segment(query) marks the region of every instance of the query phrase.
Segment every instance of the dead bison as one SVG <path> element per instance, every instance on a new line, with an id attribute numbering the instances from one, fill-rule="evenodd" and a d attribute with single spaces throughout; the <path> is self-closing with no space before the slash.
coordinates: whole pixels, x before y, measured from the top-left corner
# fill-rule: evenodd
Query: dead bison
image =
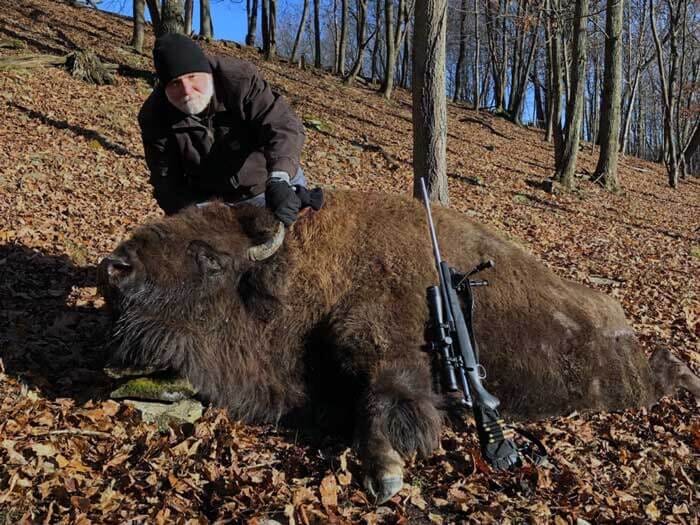
<path id="1" fill-rule="evenodd" d="M 416 451 L 428 455 L 438 443 L 442 419 L 424 336 L 427 313 L 424 290 L 437 281 L 424 211 L 417 200 L 381 194 L 329 191 L 325 208 L 301 217 L 278 246 L 280 226 L 265 209 L 245 207 L 233 209 L 221 204 L 195 208 L 141 227 L 100 264 L 101 289 L 115 314 L 115 363 L 134 366 L 170 367 L 189 379 L 202 395 L 246 421 L 272 421 L 310 402 L 350 402 L 355 435 L 366 473 L 365 486 L 380 502 L 389 498 L 402 487 L 402 459 Z M 557 414 L 580 409 L 616 409 L 647 404 L 653 397 L 653 376 L 618 303 L 608 296 L 561 279 L 511 241 L 449 209 L 434 209 L 443 256 L 454 266 L 465 270 L 490 257 L 497 265 L 487 276 L 492 286 L 477 290 L 475 327 L 482 362 L 489 372 L 488 388 L 500 398 L 504 414 L 524 418 Z"/>

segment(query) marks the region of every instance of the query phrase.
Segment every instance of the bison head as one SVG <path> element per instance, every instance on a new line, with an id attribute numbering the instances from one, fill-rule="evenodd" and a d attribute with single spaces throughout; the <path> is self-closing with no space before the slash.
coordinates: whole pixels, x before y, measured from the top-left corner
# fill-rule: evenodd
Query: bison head
<path id="1" fill-rule="evenodd" d="M 286 261 L 283 226 L 265 209 L 249 207 L 231 208 L 218 202 L 203 208 L 191 208 L 178 215 L 143 226 L 100 263 L 98 274 L 99 287 L 114 316 L 114 342 L 110 366 L 131 366 L 184 369 L 200 344 L 223 344 L 215 339 L 230 334 L 232 324 L 253 316 L 263 322 L 273 317 L 280 304 L 279 298 L 285 288 L 282 268 Z"/>

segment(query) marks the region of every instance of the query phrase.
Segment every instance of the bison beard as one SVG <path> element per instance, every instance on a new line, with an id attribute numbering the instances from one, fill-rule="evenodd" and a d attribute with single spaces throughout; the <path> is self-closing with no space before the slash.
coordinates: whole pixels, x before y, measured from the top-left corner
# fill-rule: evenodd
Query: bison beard
<path id="1" fill-rule="evenodd" d="M 428 456 L 437 445 L 443 418 L 423 335 L 428 314 L 424 292 L 436 279 L 423 209 L 418 201 L 394 196 L 337 191 L 328 193 L 326 207 L 296 221 L 280 249 L 262 261 L 250 260 L 248 249 L 271 238 L 278 226 L 268 210 L 217 205 L 190 209 L 140 228 L 100 265 L 101 288 L 115 316 L 113 364 L 171 368 L 188 378 L 204 397 L 247 421 L 274 421 L 296 409 L 323 402 L 353 402 L 355 440 L 366 471 L 365 487 L 381 503 L 401 489 L 403 459 L 415 452 Z M 654 397 L 652 373 L 618 304 L 607 296 L 559 278 L 523 250 L 456 212 L 437 208 L 434 213 L 445 259 L 458 268 L 467 269 L 488 258 L 498 263 L 489 276 L 491 286 L 476 295 L 475 330 L 480 343 L 482 363 L 491 374 L 487 387 L 501 399 L 503 412 L 512 417 L 539 417 L 583 409 L 617 409 L 648 404 Z"/>

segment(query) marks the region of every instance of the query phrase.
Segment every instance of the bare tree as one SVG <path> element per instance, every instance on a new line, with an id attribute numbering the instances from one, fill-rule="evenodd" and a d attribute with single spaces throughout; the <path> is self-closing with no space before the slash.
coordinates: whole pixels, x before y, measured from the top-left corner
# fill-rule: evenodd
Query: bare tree
<path id="1" fill-rule="evenodd" d="M 549 96 L 548 117 L 548 124 L 545 139 L 554 140 L 555 170 L 558 170 L 561 164 L 564 141 L 564 133 L 562 121 L 563 100 L 565 96 L 565 90 L 563 82 L 563 71 L 566 66 L 563 55 L 563 19 L 560 0 L 545 0 L 545 6 L 549 13 L 548 28 L 548 60 L 549 64 L 548 89 Z"/>
<path id="2" fill-rule="evenodd" d="M 673 188 L 677 187 L 679 175 L 679 162 L 677 138 L 675 131 L 675 123 L 677 108 L 677 100 L 675 96 L 678 65 L 678 50 L 677 33 L 681 14 L 682 0 L 665 0 L 669 10 L 670 58 L 667 71 L 661 42 L 658 34 L 654 4 L 653 0 L 649 0 L 649 7 L 652 33 L 657 53 L 657 62 L 661 84 L 662 98 L 664 110 L 664 149 L 662 157 L 666 163 L 669 185 Z"/>
<path id="3" fill-rule="evenodd" d="M 384 79 L 380 90 L 386 99 L 391 98 L 393 89 L 397 55 L 408 28 L 410 18 L 413 12 L 414 2 L 409 0 L 399 0 L 396 18 L 394 21 L 393 6 L 393 0 L 385 0 L 385 57 L 386 63 Z"/>
<path id="4" fill-rule="evenodd" d="M 377 64 L 379 53 L 381 40 L 378 35 L 381 29 L 382 21 L 381 15 L 382 11 L 381 7 L 382 3 L 382 0 L 375 0 L 375 32 L 376 36 L 373 47 L 371 58 L 371 74 L 370 74 L 372 83 L 374 83 L 378 69 Z"/>
<path id="5" fill-rule="evenodd" d="M 396 54 L 396 43 L 394 37 L 394 15 L 393 0 L 384 0 L 385 28 L 385 54 L 386 66 L 385 77 L 380 89 L 386 98 L 390 98 L 392 93 L 393 88 Z M 399 10 L 401 9 L 404 0 L 399 0 Z"/>
<path id="6" fill-rule="evenodd" d="M 359 73 L 362 67 L 366 48 L 370 41 L 376 33 L 376 29 L 366 40 L 365 37 L 367 22 L 367 0 L 357 0 L 358 13 L 357 28 L 357 38 L 358 46 L 357 57 L 349 73 L 344 81 L 346 85 L 351 85 Z"/>
<path id="7" fill-rule="evenodd" d="M 185 0 L 184 9 L 185 18 L 184 23 L 184 30 L 185 34 L 190 35 L 192 32 L 192 24 L 193 14 L 194 0 Z"/>
<path id="8" fill-rule="evenodd" d="M 247 0 L 246 6 L 247 8 L 247 32 L 245 42 L 247 46 L 255 46 L 257 24 L 258 4 L 258 0 Z M 309 0 L 304 0 L 307 2 Z"/>
<path id="9" fill-rule="evenodd" d="M 479 110 L 480 102 L 479 77 L 480 73 L 480 35 L 479 12 L 479 0 L 474 0 L 474 37 L 475 41 L 474 46 L 474 63 L 473 67 L 474 71 L 474 108 L 477 112 Z"/>
<path id="10" fill-rule="evenodd" d="M 619 191 L 619 182 L 617 174 L 621 112 L 621 85 L 622 51 L 623 0 L 607 0 L 605 58 L 604 83 L 604 91 L 602 97 L 600 115 L 600 154 L 594 177 L 602 179 L 605 187 L 610 191 Z"/>
<path id="11" fill-rule="evenodd" d="M 161 17 L 161 12 L 160 5 L 158 0 L 146 0 L 146 4 L 148 8 L 153 28 L 156 35 L 160 35 Z"/>
<path id="12" fill-rule="evenodd" d="M 410 28 L 410 19 L 407 23 L 406 34 L 403 40 L 403 47 L 401 69 L 401 73 L 399 85 L 406 89 L 409 87 L 409 73 L 411 62 L 411 58 L 412 54 L 411 45 L 412 36 L 409 34 Z"/>
<path id="13" fill-rule="evenodd" d="M 486 21 L 486 30 L 489 50 L 491 61 L 491 74 L 494 86 L 494 103 L 496 112 L 503 112 L 505 107 L 505 96 L 507 80 L 506 75 L 506 69 L 508 61 L 508 56 L 506 42 L 506 15 L 505 11 L 507 4 L 507 0 L 498 0 L 498 2 L 494 1 L 487 1 L 485 13 Z"/>
<path id="14" fill-rule="evenodd" d="M 348 0 L 341 0 L 341 24 L 336 65 L 335 69 L 338 74 L 342 76 L 345 72 L 345 58 L 347 46 L 348 16 Z"/>
<path id="15" fill-rule="evenodd" d="M 211 16 L 210 5 L 210 0 L 200 0 L 200 28 L 199 32 L 200 36 L 206 39 L 213 39 L 213 25 Z"/>
<path id="16" fill-rule="evenodd" d="M 521 115 L 531 68 L 537 45 L 542 11 L 537 5 L 533 6 L 537 12 L 536 16 L 528 7 L 528 1 L 519 0 L 517 9 L 519 22 L 516 27 L 516 37 L 514 41 L 511 65 L 511 76 L 509 104 L 509 116 L 514 123 L 521 125 Z M 525 46 L 528 29 L 530 34 L 530 40 L 529 51 Z"/>
<path id="17" fill-rule="evenodd" d="M 302 14 L 294 42 L 290 58 L 290 62 L 293 63 L 295 62 L 295 58 L 303 32 L 306 23 L 308 12 L 309 0 L 304 0 Z"/>
<path id="18" fill-rule="evenodd" d="M 431 200 L 435 200 L 446 206 L 449 202 L 446 167 L 447 114 L 446 109 L 445 82 L 446 26 L 447 0 L 422 0 L 417 2 L 414 26 L 413 96 L 414 176 L 414 196 L 420 197 L 420 177 L 426 179 Z"/>
<path id="19" fill-rule="evenodd" d="M 133 0 L 133 31 L 132 35 L 131 46 L 139 53 L 143 51 L 144 31 L 145 22 L 144 20 L 145 0 Z"/>
<path id="20" fill-rule="evenodd" d="M 653 56 L 648 57 L 642 46 L 645 32 L 646 12 L 646 1 L 642 0 L 641 20 L 635 48 L 638 58 L 634 76 L 634 80 L 630 82 L 631 71 L 632 67 L 632 38 L 628 30 L 628 74 L 626 88 L 628 92 L 628 96 L 622 98 L 627 98 L 627 106 L 624 117 L 623 131 L 621 139 L 620 152 L 624 154 L 627 148 L 632 112 L 638 89 L 641 74 L 653 60 Z M 631 20 L 628 20 L 628 24 L 631 25 Z M 632 5 L 630 0 L 627 5 Z M 631 13 L 627 16 L 631 19 Z"/>
<path id="21" fill-rule="evenodd" d="M 320 17 L 320 0 L 314 0 L 314 44 L 314 66 L 319 69 L 322 67 L 321 48 L 321 40 Z"/>
<path id="22" fill-rule="evenodd" d="M 556 170 L 555 179 L 567 188 L 573 188 L 575 170 L 579 147 L 584 97 L 584 85 L 587 57 L 587 32 L 588 0 L 576 0 L 573 24 L 573 40 L 571 74 L 571 93 L 567 104 L 566 117 L 565 139 L 561 156 L 561 162 Z"/>
<path id="23" fill-rule="evenodd" d="M 266 60 L 271 60 L 276 54 L 276 0 L 262 0 L 262 26 L 263 52 Z"/>
<path id="24" fill-rule="evenodd" d="M 464 62 L 466 58 L 466 26 L 467 4 L 467 0 L 461 0 L 461 3 L 459 11 L 459 43 L 456 66 L 455 67 L 455 84 L 453 96 L 453 100 L 456 101 L 463 97 L 463 86 Z"/>

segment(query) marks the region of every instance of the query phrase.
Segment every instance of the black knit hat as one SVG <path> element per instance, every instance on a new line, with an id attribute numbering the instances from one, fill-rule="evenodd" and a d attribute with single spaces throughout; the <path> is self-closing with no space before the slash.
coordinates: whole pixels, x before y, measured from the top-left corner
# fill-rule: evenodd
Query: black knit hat
<path id="1" fill-rule="evenodd" d="M 153 51 L 155 69 L 159 79 L 164 86 L 173 79 L 185 74 L 197 72 L 212 73 L 208 59 L 200 47 L 192 40 L 185 35 L 174 33 L 167 33 L 156 40 Z"/>

